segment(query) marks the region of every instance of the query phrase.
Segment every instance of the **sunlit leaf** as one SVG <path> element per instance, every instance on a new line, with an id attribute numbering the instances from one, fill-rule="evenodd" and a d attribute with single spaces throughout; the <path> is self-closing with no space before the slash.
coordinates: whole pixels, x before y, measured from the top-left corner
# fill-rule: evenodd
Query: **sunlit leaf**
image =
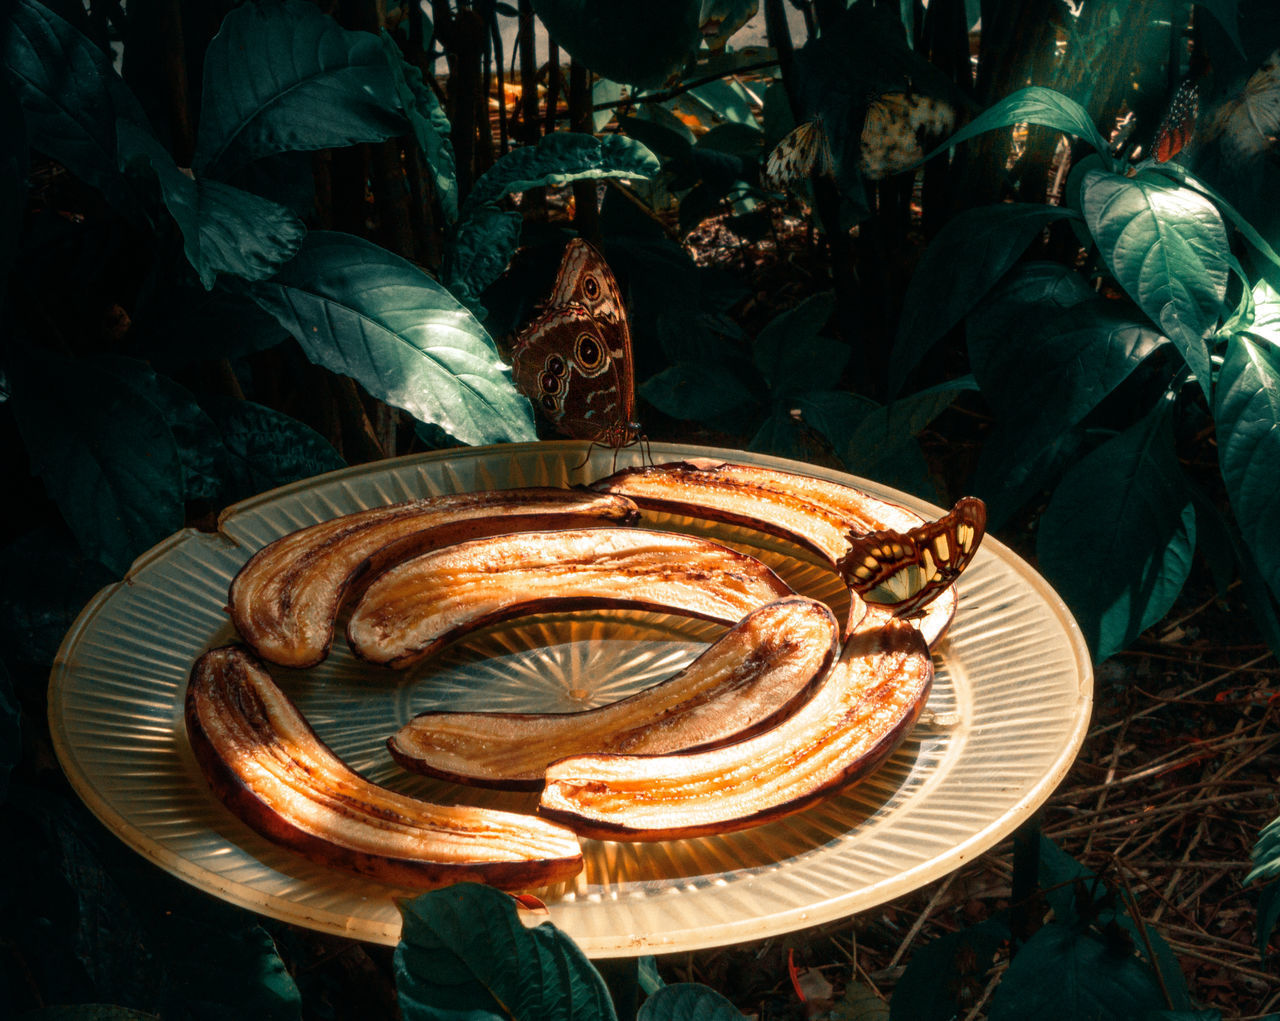
<path id="1" fill-rule="evenodd" d="M 287 151 L 307 151 L 380 140 L 402 134 L 409 125 L 401 109 L 396 80 L 379 37 L 367 32 L 347 31 L 315 5 L 301 0 L 283 0 L 268 4 L 248 4 L 231 9 L 205 53 L 201 111 L 194 168 L 219 179 L 264 156 Z"/>
<path id="2" fill-rule="evenodd" d="M 1217 209 L 1205 197 L 1156 175 L 1131 178 L 1095 170 L 1085 175 L 1081 199 L 1086 220 L 1103 256 L 1120 285 L 1176 345 L 1209 397 L 1211 388 L 1211 367 L 1205 336 L 1215 326 L 1222 311 L 1229 274 L 1229 248 L 1225 227 Z"/>
<path id="3" fill-rule="evenodd" d="M 1105 156 L 1109 148 L 1087 111 L 1072 99 L 1054 90 L 1040 86 L 1029 86 L 1010 95 L 976 117 L 924 158 L 928 159 L 986 131 L 1027 123 L 1049 127 L 1080 138 L 1093 147 L 1096 152 Z"/>
<path id="4" fill-rule="evenodd" d="M 378 399 L 405 410 L 419 420 L 436 424 L 466 444 L 536 439 L 531 406 L 512 386 L 509 366 L 502 362 L 484 327 L 446 289 L 409 262 L 369 242 L 341 233 L 311 232 L 296 257 L 273 279 L 251 285 L 253 297 L 288 329 L 312 361 L 334 372 L 352 377 Z"/>
<path id="5" fill-rule="evenodd" d="M 681 68 L 697 49 L 700 41 L 701 0 L 653 0 L 640 4 L 622 0 L 533 0 L 534 11 L 559 46 L 596 74 L 614 81 L 646 88 L 659 85 L 670 75 Z"/>
<path id="6" fill-rule="evenodd" d="M 557 132 L 542 137 L 536 144 L 516 149 L 500 159 L 477 180 L 467 199 L 464 210 L 494 202 L 513 192 L 521 192 L 534 187 L 562 185 L 578 180 L 610 178 L 650 178 L 659 171 L 660 165 L 656 157 L 638 140 L 622 135 L 608 135 L 600 138 L 582 133 Z"/>
<path id="7" fill-rule="evenodd" d="M 435 92 L 424 81 L 421 71 L 404 60 L 393 38 L 384 32 L 382 38 L 401 105 L 420 149 L 432 174 L 437 197 L 447 222 L 453 223 L 458 217 L 458 193 L 455 158 L 448 118 Z"/>
<path id="8" fill-rule="evenodd" d="M 1053 221 L 1077 215 L 1069 209 L 1028 203 L 1010 203 L 965 210 L 946 222 L 930 244 L 912 276 L 903 301 L 903 310 L 890 357 L 889 378 L 890 393 L 897 393 L 910 373 L 940 338 L 978 304 L 984 295 L 1009 271 L 1035 237 Z"/>
<path id="9" fill-rule="evenodd" d="M 616 1015 L 603 979 L 575 943 L 548 922 L 528 929 L 519 919 L 513 899 L 493 888 L 467 883 L 432 892 L 398 903 L 403 921 L 401 937 L 394 956 L 397 991 L 404 1021 L 440 1021 L 445 1018 L 517 1021 L 615 1021 Z"/>
<path id="10" fill-rule="evenodd" d="M 1077 462 L 1063 477 L 1040 521 L 1037 548 L 1040 568 L 1071 609 L 1098 662 L 1123 648 L 1168 612 L 1189 574 L 1195 542 L 1195 511 L 1178 463 L 1168 409 L 1162 403 L 1139 423 L 1108 440 Z"/>
<path id="11" fill-rule="evenodd" d="M 1215 416 L 1219 460 L 1230 503 L 1242 535 L 1260 571 L 1275 594 L 1280 598 L 1280 537 L 1275 526 L 1280 519 L 1280 491 L 1275 484 L 1280 477 L 1280 344 L 1236 335 L 1229 339 L 1218 382 Z"/>
<path id="12" fill-rule="evenodd" d="M 636 1017 L 638 1021 L 743 1021 L 744 1015 L 725 997 L 707 986 L 696 983 L 675 983 L 666 986 L 644 1001 Z"/>

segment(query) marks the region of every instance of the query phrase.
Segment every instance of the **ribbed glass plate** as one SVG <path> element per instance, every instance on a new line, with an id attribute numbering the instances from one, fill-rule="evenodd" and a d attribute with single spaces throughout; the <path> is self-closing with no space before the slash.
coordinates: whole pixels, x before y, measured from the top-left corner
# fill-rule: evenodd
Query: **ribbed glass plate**
<path id="1" fill-rule="evenodd" d="M 645 844 L 584 841 L 586 868 L 571 884 L 540 891 L 554 922 L 596 958 L 670 952 L 761 938 L 861 912 L 946 873 L 1007 835 L 1045 799 L 1066 772 L 1084 735 L 1091 704 L 1091 661 L 1076 625 L 1048 584 L 990 535 L 959 583 L 960 608 L 948 635 L 935 651 L 936 680 L 925 717 L 888 763 L 860 785 L 790 818 L 727 836 Z M 179 532 L 140 558 L 124 581 L 97 594 L 67 634 L 51 675 L 49 709 L 53 739 L 64 770 L 87 805 L 132 848 L 202 890 L 271 917 L 331 933 L 388 944 L 398 940 L 400 921 L 393 899 L 411 892 L 312 864 L 258 836 L 213 798 L 193 758 L 182 720 L 186 678 L 199 653 L 237 638 L 224 609 L 230 579 L 253 551 L 281 534 L 339 514 L 431 494 L 513 486 L 573 484 L 603 476 L 615 468 L 614 452 L 563 442 L 443 451 L 339 471 L 245 501 L 226 511 L 218 534 Z M 436 707 L 560 711 L 602 704 L 671 674 L 688 662 L 722 629 L 670 615 L 613 611 L 538 616 L 486 630 L 406 673 L 356 663 L 340 637 L 326 662 L 307 671 L 273 672 L 335 753 L 372 780 L 431 799 L 531 810 L 536 796 L 474 790 L 404 773 L 390 759 L 384 740 L 415 713 Z M 789 544 L 751 531 L 648 515 L 647 524 L 706 533 L 759 556 L 800 591 L 844 609 L 842 589 L 832 572 Z M 654 444 L 655 462 L 701 456 L 758 463 L 850 483 L 930 517 L 942 511 L 910 496 L 837 472 L 742 452 Z M 640 462 L 633 448 L 616 455 L 617 468 Z"/>

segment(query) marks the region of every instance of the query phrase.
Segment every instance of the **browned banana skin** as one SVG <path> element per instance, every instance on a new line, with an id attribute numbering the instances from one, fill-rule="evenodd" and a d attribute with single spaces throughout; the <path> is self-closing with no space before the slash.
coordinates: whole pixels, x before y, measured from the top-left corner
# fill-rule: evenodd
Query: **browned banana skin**
<path id="1" fill-rule="evenodd" d="M 933 675 L 929 651 L 918 631 L 906 623 L 874 612 L 846 643 L 840 658 L 814 696 L 783 722 L 755 737 L 714 750 L 663 756 L 590 755 L 567 758 L 549 766 L 538 815 L 565 824 L 583 836 L 612 840 L 651 841 L 727 833 L 783 818 L 828 797 L 871 773 L 894 751 L 912 727 L 928 697 Z"/>
<path id="2" fill-rule="evenodd" d="M 851 549 L 850 536 L 891 529 L 903 533 L 926 523 L 923 518 L 909 510 L 846 485 L 783 470 L 708 459 L 699 459 L 624 469 L 591 484 L 591 490 L 629 497 L 642 509 L 728 523 L 784 538 L 819 555 L 845 580 L 845 560 Z M 935 599 L 918 625 L 931 646 L 939 641 L 953 618 L 958 600 L 953 587 Z M 846 624 L 846 634 L 852 631 L 857 621 L 852 615 Z"/>
<path id="3" fill-rule="evenodd" d="M 677 613 L 733 625 L 751 610 L 794 592 L 759 560 L 705 539 L 670 532 L 605 527 L 562 531 L 514 533 L 470 541 L 424 554 L 387 571 L 369 586 L 355 607 L 347 627 L 348 643 L 358 657 L 384 665 L 402 668 L 431 655 L 458 638 L 494 622 L 532 613 L 589 608 L 626 608 Z"/>
<path id="4" fill-rule="evenodd" d="M 435 805 L 373 784 L 344 765 L 314 732 L 292 702 L 272 680 L 262 663 L 242 646 L 227 646 L 207 652 L 194 664 L 186 694 L 185 717 L 192 750 L 215 794 L 231 811 L 261 835 L 316 862 L 358 873 L 389 884 L 422 890 L 461 881 L 475 881 L 510 890 L 532 889 L 566 880 L 581 870 L 583 856 L 572 832 L 526 815 L 479 808 Z"/>
<path id="5" fill-rule="evenodd" d="M 418 715 L 387 741 L 392 756 L 407 769 L 470 785 L 523 790 L 540 789 L 548 763 L 572 754 L 597 753 L 655 754 L 713 747 L 750 736 L 770 727 L 808 697 L 836 656 L 839 644 L 836 618 L 825 605 L 800 595 L 772 602 L 748 614 L 677 675 L 616 702 L 581 712 L 538 714 L 439 711 Z"/>
<path id="6" fill-rule="evenodd" d="M 344 601 L 366 580 L 391 566 L 433 548 L 503 532 L 584 527 L 597 524 L 633 525 L 638 517 L 634 504 L 622 497 L 602 498 L 567 489 L 532 487 L 497 491 L 443 495 L 344 515 L 285 535 L 259 550 L 236 575 L 230 587 L 228 610 L 241 637 L 267 661 L 297 669 L 314 665 L 325 659 L 332 641 L 335 620 Z"/>

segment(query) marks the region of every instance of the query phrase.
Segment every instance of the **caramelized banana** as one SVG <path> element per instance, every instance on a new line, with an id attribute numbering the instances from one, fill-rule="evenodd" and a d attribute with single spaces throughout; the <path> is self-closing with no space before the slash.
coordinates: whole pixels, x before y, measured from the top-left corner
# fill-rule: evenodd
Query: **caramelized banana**
<path id="1" fill-rule="evenodd" d="M 401 561 L 434 548 L 488 535 L 526 530 L 575 528 L 596 524 L 634 524 L 637 514 L 634 504 L 622 497 L 599 497 L 572 490 L 534 487 L 499 491 L 445 495 L 348 514 L 288 534 L 260 549 L 237 574 L 230 587 L 229 610 L 240 636 L 266 660 L 296 669 L 317 664 L 327 655 L 340 605 L 360 582 Z"/>
<path id="2" fill-rule="evenodd" d="M 566 758 L 548 767 L 538 815 L 563 823 L 584 836 L 614 840 L 647 841 L 726 833 L 778 819 L 818 802 L 872 772 L 892 753 L 912 727 L 927 699 L 933 676 L 930 654 L 918 630 L 882 611 L 873 610 L 846 643 L 842 654 L 812 698 L 781 723 L 749 739 L 714 750 L 661 756 L 587 755 Z"/>
<path id="3" fill-rule="evenodd" d="M 784 538 L 819 555 L 854 589 L 861 583 L 850 574 L 854 538 L 871 533 L 890 532 L 909 534 L 927 522 L 910 510 L 842 484 L 777 469 L 704 459 L 625 469 L 591 484 L 592 490 L 630 497 L 640 508 L 739 525 Z M 955 614 L 958 600 L 953 585 L 940 589 L 917 623 L 931 646 L 938 642 Z M 846 622 L 846 634 L 858 624 L 855 615 Z"/>
<path id="4" fill-rule="evenodd" d="M 748 614 L 678 674 L 622 700 L 587 711 L 546 714 L 439 711 L 418 715 L 387 741 L 392 756 L 408 769 L 468 784 L 515 789 L 541 788 L 547 764 L 566 755 L 588 753 L 663 753 L 709 747 L 744 738 L 771 726 L 806 698 L 836 656 L 839 634 L 834 616 L 823 604 L 798 595 L 772 602 Z"/>
<path id="5" fill-rule="evenodd" d="M 430 655 L 457 638 L 490 623 L 529 613 L 584 608 L 632 608 L 679 613 L 732 625 L 753 609 L 793 591 L 760 561 L 710 541 L 674 533 L 638 529 L 592 528 L 552 532 L 509 534 L 471 541 L 421 555 L 379 576 L 356 605 L 347 627 L 348 644 L 360 658 L 401 668 Z"/>
<path id="6" fill-rule="evenodd" d="M 377 786 L 346 767 L 324 744 L 255 657 L 239 646 L 215 649 L 200 657 L 192 671 L 185 701 L 186 726 L 197 760 L 217 796 L 242 820 L 265 837 L 319 863 L 350 870 L 392 884 L 423 889 L 461 881 L 479 881 L 509 890 L 549 885 L 573 876 L 583 867 L 580 848 L 574 835 L 561 827 L 519 814 L 479 808 L 435 805 Z"/>

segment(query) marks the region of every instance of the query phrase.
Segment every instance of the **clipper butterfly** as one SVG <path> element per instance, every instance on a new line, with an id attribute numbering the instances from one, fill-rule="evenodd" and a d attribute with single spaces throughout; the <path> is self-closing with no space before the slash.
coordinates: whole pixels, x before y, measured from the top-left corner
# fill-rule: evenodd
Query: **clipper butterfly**
<path id="1" fill-rule="evenodd" d="M 904 533 L 887 530 L 849 537 L 851 548 L 840 564 L 849 585 L 867 602 L 890 607 L 896 617 L 908 617 L 916 614 L 954 581 L 971 561 L 985 532 L 986 514 L 985 504 L 977 498 L 965 497 L 958 501 L 947 515 Z"/>
<path id="2" fill-rule="evenodd" d="M 599 251 L 583 239 L 573 239 L 565 251 L 550 298 L 539 316 L 517 336 L 511 357 L 515 385 L 559 432 L 568 436 L 617 449 L 638 441 L 640 426 L 635 420 L 635 396 L 630 332 L 625 309 L 616 280 Z"/>

